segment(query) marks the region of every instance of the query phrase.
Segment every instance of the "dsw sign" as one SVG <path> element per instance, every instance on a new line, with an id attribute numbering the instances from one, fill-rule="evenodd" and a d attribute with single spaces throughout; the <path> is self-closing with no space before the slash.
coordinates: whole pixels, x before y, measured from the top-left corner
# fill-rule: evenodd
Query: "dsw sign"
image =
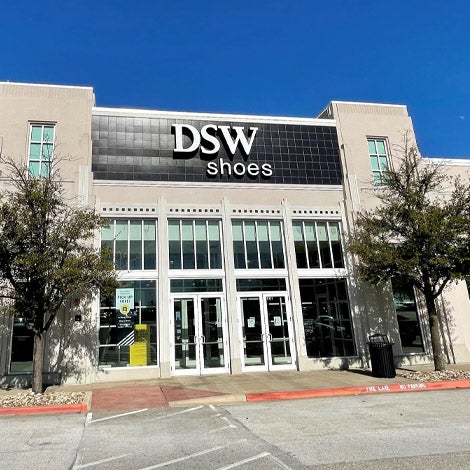
<path id="1" fill-rule="evenodd" d="M 190 156 L 195 155 L 199 150 L 202 155 L 217 155 L 223 143 L 230 155 L 234 156 L 238 148 L 247 158 L 249 156 L 258 128 L 253 126 L 249 128 L 250 136 L 245 135 L 245 128 L 240 126 L 228 126 L 224 125 L 218 126 L 212 124 L 204 125 L 200 131 L 193 126 L 186 124 L 172 124 L 172 130 L 175 140 L 174 155 L 185 155 Z M 261 165 L 254 163 L 249 163 L 239 162 L 232 164 L 223 160 L 223 158 L 219 158 L 218 161 L 212 161 L 208 162 L 206 171 L 209 176 L 224 175 L 233 175 L 241 177 L 247 174 L 253 177 L 260 175 L 267 177 L 272 176 L 272 170 L 271 165 L 266 163 Z M 185 135 L 187 137 L 185 146 L 184 139 Z"/>

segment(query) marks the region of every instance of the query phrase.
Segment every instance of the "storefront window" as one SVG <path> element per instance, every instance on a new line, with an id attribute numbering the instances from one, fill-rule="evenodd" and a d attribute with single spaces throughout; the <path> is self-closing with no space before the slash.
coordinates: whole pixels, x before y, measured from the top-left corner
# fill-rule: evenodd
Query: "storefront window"
<path id="1" fill-rule="evenodd" d="M 392 280 L 392 285 L 394 302 L 394 306 L 396 311 L 398 327 L 403 353 L 420 353 L 424 351 L 423 341 L 417 311 L 417 307 L 413 287 L 402 283 L 396 280 Z"/>
<path id="2" fill-rule="evenodd" d="M 285 267 L 284 254 L 281 231 L 281 223 L 278 221 L 233 221 L 232 228 L 234 255 L 235 269 L 277 269 Z"/>
<path id="3" fill-rule="evenodd" d="M 222 264 L 220 226 L 219 221 L 211 220 L 170 220 L 168 224 L 169 238 L 169 263 L 170 269 L 222 269 Z"/>
<path id="4" fill-rule="evenodd" d="M 252 291 L 256 292 L 267 291 L 286 291 L 286 280 L 281 278 L 282 279 L 272 278 L 265 279 L 257 278 L 245 278 L 243 279 L 237 279 L 236 282 L 237 292 L 248 292 Z"/>
<path id="5" fill-rule="evenodd" d="M 34 334 L 32 329 L 28 328 L 28 324 L 26 318 L 16 317 L 15 316 L 13 324 L 10 365 L 10 373 L 32 373 L 34 339 Z"/>
<path id="6" fill-rule="evenodd" d="M 299 283 L 301 298 L 303 319 L 307 352 L 308 357 L 327 357 L 352 356 L 356 354 L 347 290 L 346 279 L 300 279 Z"/>
<path id="7" fill-rule="evenodd" d="M 116 296 L 101 299 L 100 309 L 99 352 L 99 365 L 104 366 L 115 367 L 157 365 L 157 336 L 156 313 L 156 281 L 125 281 L 120 283 L 120 289 L 129 289 L 133 297 L 133 305 L 129 305 L 130 309 L 120 309 L 119 301 Z"/>
<path id="8" fill-rule="evenodd" d="M 108 225 L 102 228 L 101 237 L 101 247 L 108 249 L 111 254 L 113 262 L 117 270 L 156 270 L 156 220 L 137 220 L 118 219 L 116 220 L 110 220 Z"/>
<path id="9" fill-rule="evenodd" d="M 170 282 L 170 289 L 171 293 L 196 292 L 222 292 L 223 288 L 222 279 L 171 279 Z"/>
<path id="10" fill-rule="evenodd" d="M 340 234 L 340 222 L 295 221 L 293 223 L 294 243 L 297 263 L 297 267 L 301 269 L 338 268 L 343 268 L 344 265 Z"/>

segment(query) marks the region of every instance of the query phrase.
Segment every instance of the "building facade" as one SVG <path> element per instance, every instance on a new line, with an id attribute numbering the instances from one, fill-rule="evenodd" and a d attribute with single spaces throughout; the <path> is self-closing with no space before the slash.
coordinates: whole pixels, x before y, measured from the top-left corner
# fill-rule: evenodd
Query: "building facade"
<path id="1" fill-rule="evenodd" d="M 171 112 L 96 107 L 92 88 L 2 83 L 0 87 L 0 131 L 3 155 L 26 160 L 33 175 L 41 175 L 58 158 L 67 193 L 81 204 L 94 207 L 109 222 L 96 237 L 96 245 L 110 249 L 121 286 L 111 298 L 71 299 L 49 334 L 45 368 L 52 380 L 68 383 L 167 377 L 182 374 L 237 374 L 246 372 L 368 366 L 368 335 L 380 332 L 391 336 L 397 364 L 432 363 L 429 329 L 421 299 L 412 291 L 391 285 L 383 291 L 360 282 L 345 243 L 358 211 L 374 207 L 381 173 L 393 163 L 393 147 L 402 143 L 404 131 L 414 141 L 413 124 L 405 106 L 361 103 L 332 102 L 315 119 Z M 32 341 L 23 319 L 0 314 L 0 374 L 2 383 L 24 383 L 31 369 Z M 447 289 L 440 305 L 451 312 L 452 322 L 441 326 L 449 362 L 470 362 L 470 304 L 466 286 L 462 282 Z M 449 173 L 465 174 L 470 167 L 468 160 L 446 161 Z M 2 173 L 2 186 L 9 183 Z"/>

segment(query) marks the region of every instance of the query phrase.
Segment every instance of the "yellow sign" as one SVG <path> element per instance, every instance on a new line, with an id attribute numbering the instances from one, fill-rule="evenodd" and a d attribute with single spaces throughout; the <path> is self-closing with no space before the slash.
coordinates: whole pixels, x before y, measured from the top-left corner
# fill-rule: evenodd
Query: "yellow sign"
<path id="1" fill-rule="evenodd" d="M 139 324 L 134 326 L 134 344 L 130 344 L 130 366 L 144 366 L 150 364 L 150 338 L 149 334 L 150 332 L 147 324 Z"/>
<path id="2" fill-rule="evenodd" d="M 124 315 L 127 315 L 130 311 L 131 310 L 129 305 L 127 304 L 122 304 L 119 308 L 120 313 Z"/>

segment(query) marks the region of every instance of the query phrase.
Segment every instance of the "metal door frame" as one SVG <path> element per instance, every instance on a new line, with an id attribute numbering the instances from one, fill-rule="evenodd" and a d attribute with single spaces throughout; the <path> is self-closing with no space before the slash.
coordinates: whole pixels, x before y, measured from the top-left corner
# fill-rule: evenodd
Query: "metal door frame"
<path id="1" fill-rule="evenodd" d="M 258 291 L 254 292 L 237 293 L 237 303 L 238 315 L 240 326 L 239 332 L 240 336 L 240 354 L 241 366 L 243 371 L 266 371 L 289 370 L 296 369 L 296 354 L 295 341 L 293 327 L 293 322 L 289 297 L 286 291 Z M 251 366 L 245 364 L 245 349 L 243 333 L 242 308 L 241 300 L 247 298 L 258 298 L 260 307 L 260 314 L 262 326 L 262 336 L 265 365 L 255 365 Z M 269 331 L 269 324 L 267 300 L 270 297 L 283 297 L 285 303 L 287 324 L 288 328 L 291 364 L 273 364 L 272 357 L 270 336 L 272 337 Z"/>
<path id="2" fill-rule="evenodd" d="M 225 296 L 221 293 L 202 292 L 200 293 L 175 293 L 170 295 L 170 344 L 171 354 L 170 352 L 171 370 L 173 375 L 204 375 L 226 373 L 230 372 L 230 358 L 229 353 L 228 330 Z M 175 340 L 174 336 L 175 330 L 175 319 L 174 302 L 179 299 L 191 299 L 194 303 L 194 310 L 196 345 L 196 367 L 188 369 L 177 369 L 175 362 Z M 201 300 L 207 298 L 218 298 L 220 301 L 222 320 L 223 344 L 224 366 L 220 367 L 208 368 L 204 367 L 204 355 L 203 351 L 204 339 L 202 332 L 202 321 Z"/>

